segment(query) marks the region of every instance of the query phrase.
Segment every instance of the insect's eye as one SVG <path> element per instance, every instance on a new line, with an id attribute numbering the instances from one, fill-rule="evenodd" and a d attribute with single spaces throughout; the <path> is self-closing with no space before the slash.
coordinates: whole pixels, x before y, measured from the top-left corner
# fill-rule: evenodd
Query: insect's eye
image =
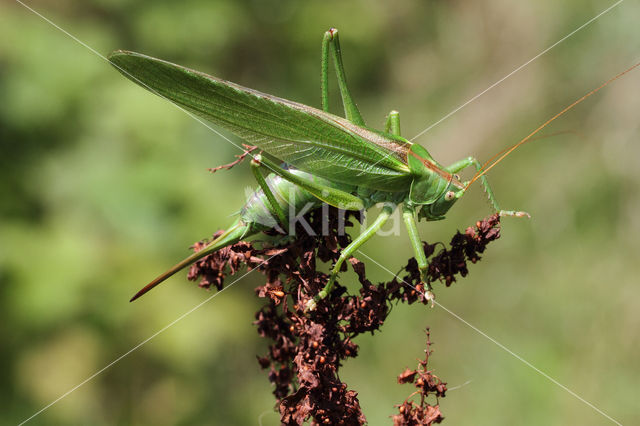
<path id="1" fill-rule="evenodd" d="M 452 201 L 455 197 L 455 193 L 452 191 L 448 191 L 445 195 L 445 200 L 448 201 Z"/>

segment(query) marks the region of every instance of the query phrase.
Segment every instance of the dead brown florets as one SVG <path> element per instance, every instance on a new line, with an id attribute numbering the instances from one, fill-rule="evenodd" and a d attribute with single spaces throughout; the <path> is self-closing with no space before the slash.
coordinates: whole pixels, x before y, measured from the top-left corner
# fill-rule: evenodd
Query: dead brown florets
<path id="1" fill-rule="evenodd" d="M 437 403 L 439 397 L 444 397 L 447 389 L 445 381 L 444 383 L 427 368 L 430 355 L 432 354 L 429 327 L 426 331 L 427 339 L 425 353 L 425 359 L 419 361 L 419 367 L 415 370 L 406 369 L 397 378 L 399 384 L 413 383 L 418 390 L 415 392 L 401 404 L 396 406 L 398 409 L 398 413 L 392 417 L 394 426 L 430 425 L 435 423 L 439 423 L 444 419 Z M 432 394 L 436 399 L 436 404 L 432 405 L 428 403 L 428 399 Z M 419 402 L 415 402 L 417 395 L 419 395 Z"/>
<path id="2" fill-rule="evenodd" d="M 318 302 L 316 310 L 305 313 L 303 309 L 309 299 L 323 288 L 328 279 L 328 275 L 316 270 L 316 262 L 333 263 L 338 259 L 341 249 L 350 243 L 350 236 L 338 233 L 340 226 L 338 210 L 330 208 L 328 232 L 322 235 L 322 210 L 318 209 L 308 215 L 308 222 L 317 235 L 309 235 L 300 226 L 296 238 L 281 245 L 259 247 L 253 243 L 241 242 L 223 249 L 196 262 L 189 271 L 189 280 L 200 280 L 200 286 L 222 288 L 225 276 L 235 274 L 244 264 L 249 268 L 258 268 L 266 277 L 265 284 L 256 288 L 256 294 L 266 302 L 254 317 L 259 335 L 272 341 L 267 354 L 258 357 L 259 366 L 268 371 L 268 379 L 273 385 L 282 424 L 297 425 L 311 420 L 313 424 L 332 424 L 357 425 L 366 423 L 355 392 L 339 379 L 338 372 L 344 360 L 358 356 L 358 346 L 353 342 L 360 333 L 377 331 L 385 321 L 393 304 L 400 302 L 413 303 L 417 301 L 427 303 L 416 260 L 411 258 L 400 274 L 388 282 L 374 284 L 367 279 L 364 264 L 353 257 L 349 260 L 361 285 L 356 294 L 349 294 L 346 288 L 338 284 L 328 297 Z M 430 259 L 428 278 L 430 282 L 440 281 L 448 286 L 459 276 L 467 276 L 467 262 L 476 263 L 488 243 L 499 238 L 499 216 L 493 215 L 453 237 L 449 248 L 435 249 L 443 244 L 424 244 L 425 253 Z M 399 412 L 393 419 L 395 424 L 404 425 L 439 423 L 442 419 L 439 408 L 426 403 L 427 395 L 444 396 L 446 385 L 425 368 L 431 348 L 428 340 L 426 359 L 418 370 L 409 370 L 399 376 L 398 381 L 414 383 L 421 397 L 420 404 L 408 400 L 398 406 Z M 346 226 L 352 226 L 356 215 L 347 211 Z M 194 249 L 200 249 L 203 243 L 196 243 Z"/>

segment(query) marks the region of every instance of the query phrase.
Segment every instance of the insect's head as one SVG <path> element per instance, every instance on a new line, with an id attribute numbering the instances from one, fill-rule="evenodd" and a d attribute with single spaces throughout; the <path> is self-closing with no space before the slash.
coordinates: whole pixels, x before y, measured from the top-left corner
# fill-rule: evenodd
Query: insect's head
<path id="1" fill-rule="evenodd" d="M 457 178 L 446 171 L 432 159 L 428 151 L 419 145 L 413 144 L 409 152 L 408 164 L 414 177 L 410 189 L 409 200 L 413 205 L 422 206 L 419 213 L 419 217 L 429 220 L 438 220 L 443 218 L 446 213 L 464 192 L 464 186 Z"/>
<path id="2" fill-rule="evenodd" d="M 423 218 L 427 220 L 437 220 L 444 219 L 444 216 L 453 205 L 464 193 L 464 189 L 457 187 L 452 180 L 449 184 L 445 191 L 433 203 L 425 205 L 422 207 L 419 213 L 419 218 Z"/>

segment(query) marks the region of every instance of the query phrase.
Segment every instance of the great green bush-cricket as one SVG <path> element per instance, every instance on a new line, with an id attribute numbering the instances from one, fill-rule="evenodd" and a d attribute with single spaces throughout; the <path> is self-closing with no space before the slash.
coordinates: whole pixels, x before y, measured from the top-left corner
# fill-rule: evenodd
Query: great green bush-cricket
<path id="1" fill-rule="evenodd" d="M 331 271 L 327 285 L 307 304 L 307 309 L 313 309 L 319 301 L 329 294 L 344 261 L 379 230 L 398 207 L 402 209 L 402 215 L 426 289 L 425 297 L 432 300 L 434 296 L 425 276 L 428 264 L 417 229 L 417 220 L 441 220 L 456 201 L 463 196 L 471 183 L 480 180 L 494 210 L 502 216 L 527 217 L 527 212 L 501 210 L 485 175 L 490 168 L 552 121 L 608 83 L 590 92 L 545 123 L 495 161 L 484 166 L 475 158 L 467 157 L 446 167 L 437 162 L 424 147 L 403 138 L 400 134 L 399 112 L 393 111 L 387 116 L 384 132 L 366 126 L 347 86 L 337 29 L 331 29 L 325 33 L 322 44 L 321 79 L 321 110 L 264 93 L 162 60 L 127 51 L 116 51 L 108 57 L 112 64 L 128 78 L 154 93 L 173 102 L 183 109 L 227 129 L 261 150 L 263 154 L 253 155 L 252 168 L 260 187 L 250 198 L 235 223 L 206 247 L 182 261 L 144 287 L 131 300 L 136 299 L 178 271 L 206 255 L 270 227 L 260 218 L 273 216 L 279 225 L 286 227 L 293 214 L 305 203 L 317 205 L 324 203 L 346 210 L 363 210 L 382 202 L 382 211 L 374 221 L 344 249 Z M 328 67 L 333 60 L 345 116 L 341 117 L 329 112 Z M 478 171 L 470 181 L 462 182 L 456 174 L 471 165 Z M 259 168 L 267 167 L 270 173 L 265 180 Z"/>

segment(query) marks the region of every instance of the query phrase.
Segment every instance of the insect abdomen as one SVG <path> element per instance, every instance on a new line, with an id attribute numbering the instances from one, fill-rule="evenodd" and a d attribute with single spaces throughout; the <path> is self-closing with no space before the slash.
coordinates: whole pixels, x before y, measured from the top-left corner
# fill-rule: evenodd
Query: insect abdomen
<path id="1" fill-rule="evenodd" d="M 321 201 L 310 193 L 299 186 L 292 183 L 272 173 L 267 176 L 265 180 L 274 195 L 279 206 L 285 214 L 286 217 L 291 219 L 300 213 L 305 213 L 321 205 Z M 251 194 L 246 203 L 241 210 L 241 221 L 248 225 L 251 231 L 255 232 L 272 228 L 278 225 L 277 215 L 272 209 L 266 196 L 262 190 L 258 189 Z M 295 175 L 321 183 L 325 185 L 335 186 L 335 184 L 307 173 L 293 169 L 288 170 Z"/>

